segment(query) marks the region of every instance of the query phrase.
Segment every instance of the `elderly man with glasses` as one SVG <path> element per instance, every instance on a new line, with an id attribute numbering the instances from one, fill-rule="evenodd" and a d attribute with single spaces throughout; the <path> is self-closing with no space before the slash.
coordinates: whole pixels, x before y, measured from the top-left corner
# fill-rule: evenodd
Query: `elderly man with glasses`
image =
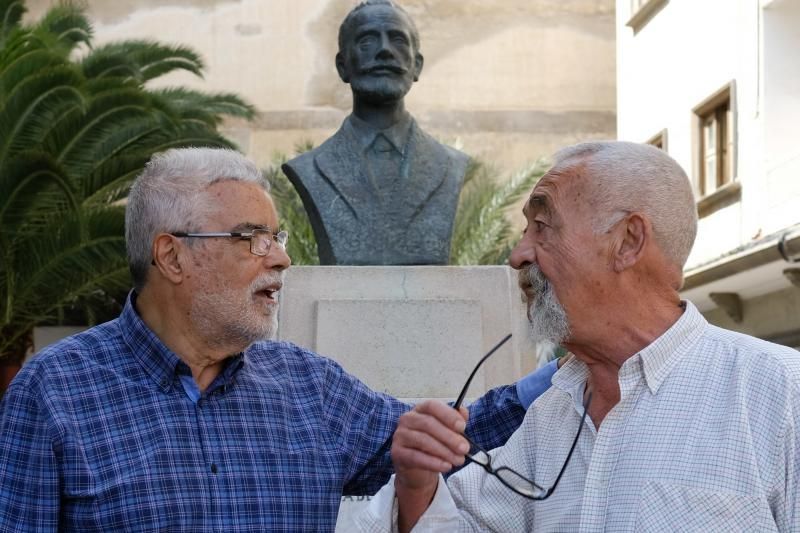
<path id="1" fill-rule="evenodd" d="M 399 417 L 411 406 L 371 390 L 333 361 L 288 343 L 269 341 L 276 329 L 279 292 L 290 260 L 276 210 L 262 174 L 252 163 L 233 151 L 209 149 L 177 149 L 155 156 L 132 186 L 126 208 L 126 241 L 134 287 L 120 317 L 48 347 L 21 370 L 0 403 L 0 531 L 333 531 L 342 494 L 373 494 L 391 475 L 390 439 Z M 473 417 L 466 431 L 484 447 L 499 446 L 517 428 L 532 397 L 530 376 L 519 384 L 493 389 L 472 406 Z"/>
<path id="2" fill-rule="evenodd" d="M 572 146 L 557 154 L 554 165 L 535 187 L 525 207 L 526 230 L 511 256 L 511 265 L 520 271 L 520 285 L 527 298 L 532 335 L 560 343 L 574 355 L 552 378 L 552 387 L 533 404 L 519 430 L 500 448 L 489 451 L 461 435 L 465 414 L 437 402 L 425 402 L 401 417 L 391 450 L 397 477 L 381 490 L 358 520 L 364 531 L 544 531 L 800 531 L 800 352 L 710 325 L 690 302 L 681 300 L 682 269 L 695 239 L 697 218 L 692 188 L 684 172 L 666 153 L 651 146 L 620 142 L 597 142 Z M 466 461 L 473 461 L 445 482 L 438 474 Z"/>

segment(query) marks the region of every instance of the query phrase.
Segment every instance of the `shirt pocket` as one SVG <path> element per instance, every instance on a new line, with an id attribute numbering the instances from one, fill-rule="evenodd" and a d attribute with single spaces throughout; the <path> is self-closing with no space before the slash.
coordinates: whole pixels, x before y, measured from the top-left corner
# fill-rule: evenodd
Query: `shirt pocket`
<path id="1" fill-rule="evenodd" d="M 776 532 L 777 528 L 766 500 L 760 496 L 654 481 L 649 481 L 645 485 L 639 500 L 635 532 L 719 532 L 730 533 L 740 531 Z"/>

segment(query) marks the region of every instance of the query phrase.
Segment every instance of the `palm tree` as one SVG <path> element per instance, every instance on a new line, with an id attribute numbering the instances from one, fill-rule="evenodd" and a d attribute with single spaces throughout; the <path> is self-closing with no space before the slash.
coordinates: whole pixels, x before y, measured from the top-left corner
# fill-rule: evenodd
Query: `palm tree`
<path id="1" fill-rule="evenodd" d="M 477 159 L 472 159 L 466 174 L 459 201 L 451 246 L 450 263 L 454 265 L 481 265 L 506 263 L 513 247 L 518 239 L 514 234 L 508 215 L 509 208 L 517 202 L 523 194 L 528 193 L 539 178 L 545 173 L 547 166 L 544 160 L 539 160 L 514 173 L 508 180 L 502 182 L 495 177 L 496 172 L 492 167 Z"/>
<path id="2" fill-rule="evenodd" d="M 224 115 L 252 118 L 254 109 L 234 94 L 208 94 L 183 88 L 149 89 L 146 82 L 179 69 L 200 76 L 204 67 L 199 56 L 188 48 L 147 41 L 122 41 L 92 49 L 92 27 L 82 8 L 72 3 L 60 3 L 32 25 L 22 25 L 23 0 L 0 0 L 0 258 L 0 356 L 19 362 L 30 347 L 32 327 L 76 312 L 91 323 L 110 306 L 119 305 L 130 285 L 124 246 L 124 198 L 131 182 L 153 153 L 177 146 L 233 146 L 215 130 Z"/>
<path id="3" fill-rule="evenodd" d="M 459 265 L 502 264 L 506 262 L 516 240 L 512 231 L 512 225 L 507 216 L 508 210 L 522 195 L 529 191 L 546 170 L 545 162 L 540 160 L 515 173 L 504 184 L 497 179 L 495 169 L 473 157 L 467 170 L 459 199 L 451 246 L 450 264 Z M 279 168 L 287 159 L 286 155 L 279 154 L 264 172 L 272 186 L 272 193 L 281 212 L 282 227 L 290 232 L 289 251 L 294 265 L 319 265 L 316 242 L 306 213 L 299 195 Z M 297 155 L 314 147 L 308 143 L 301 143 L 295 150 Z"/>
<path id="4" fill-rule="evenodd" d="M 280 168 L 288 159 L 285 154 L 276 154 L 270 166 L 263 170 L 265 176 L 271 185 L 271 193 L 279 210 L 281 219 L 281 227 L 289 232 L 288 251 L 294 265 L 319 265 L 319 259 L 316 240 L 309 220 L 301 199 L 291 183 Z M 296 156 L 313 148 L 311 143 L 306 142 L 298 145 L 295 149 Z"/>

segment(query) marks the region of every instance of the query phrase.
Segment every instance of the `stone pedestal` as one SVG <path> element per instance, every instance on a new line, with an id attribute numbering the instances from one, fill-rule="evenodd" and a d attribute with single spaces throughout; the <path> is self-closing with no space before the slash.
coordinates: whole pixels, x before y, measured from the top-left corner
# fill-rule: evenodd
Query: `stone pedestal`
<path id="1" fill-rule="evenodd" d="M 537 366 L 536 348 L 528 340 L 525 307 L 520 296 L 516 272 L 504 266 L 452 267 L 327 267 L 291 267 L 287 273 L 281 297 L 278 337 L 312 349 L 337 361 L 372 388 L 411 401 L 427 398 L 451 400 L 456 397 L 477 361 L 508 332 L 514 336 L 487 361 L 474 379 L 468 395 L 473 398 L 496 386 L 513 382 Z M 336 531 L 352 531 L 352 515 L 368 501 L 368 497 L 344 497 Z"/>
<path id="2" fill-rule="evenodd" d="M 526 335 L 527 321 L 514 270 L 503 266 L 453 267 L 292 267 L 287 273 L 281 297 L 278 337 L 312 349 L 335 360 L 374 389 L 407 399 L 455 397 L 479 358 L 509 332 L 513 338 L 485 364 L 473 382 L 469 396 L 476 396 L 495 386 L 513 382 L 536 366 L 535 351 Z"/>

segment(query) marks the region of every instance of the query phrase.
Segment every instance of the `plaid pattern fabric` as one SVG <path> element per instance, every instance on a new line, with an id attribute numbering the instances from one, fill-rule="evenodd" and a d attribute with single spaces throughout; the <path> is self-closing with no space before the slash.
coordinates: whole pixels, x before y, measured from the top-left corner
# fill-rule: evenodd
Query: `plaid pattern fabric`
<path id="1" fill-rule="evenodd" d="M 472 463 L 440 485 L 433 502 L 413 531 L 578 532 L 626 531 L 663 532 L 683 531 L 700 532 L 800 532 L 800 352 L 709 325 L 689 302 L 683 316 L 657 340 L 621 365 L 619 377 L 621 398 L 597 430 L 588 417 L 573 457 L 551 498 L 536 502 L 517 496 Z M 562 465 L 577 431 L 588 370 L 584 363 L 573 358 L 554 375 L 552 388 L 538 398 L 528 412 L 522 426 L 503 447 L 492 452 L 494 466 L 509 466 L 549 488 Z M 394 494 L 390 483 L 371 502 L 369 508 L 359 519 L 363 531 L 391 531 Z"/>
<path id="2" fill-rule="evenodd" d="M 62 341 L 44 351 L 23 368 L 4 397 L 0 409 L 0 531 L 72 530 L 77 531 L 334 531 L 341 494 L 373 494 L 391 475 L 389 448 L 396 420 L 409 406 L 383 394 L 375 393 L 336 363 L 288 343 L 270 342 L 254 344 L 243 354 L 233 358 L 195 404 L 186 394 L 179 378 L 188 369 L 141 321 L 129 300 L 120 318 Z M 524 415 L 513 385 L 493 390 L 472 407 L 471 433 L 488 445 L 498 446 L 515 430 Z"/>

